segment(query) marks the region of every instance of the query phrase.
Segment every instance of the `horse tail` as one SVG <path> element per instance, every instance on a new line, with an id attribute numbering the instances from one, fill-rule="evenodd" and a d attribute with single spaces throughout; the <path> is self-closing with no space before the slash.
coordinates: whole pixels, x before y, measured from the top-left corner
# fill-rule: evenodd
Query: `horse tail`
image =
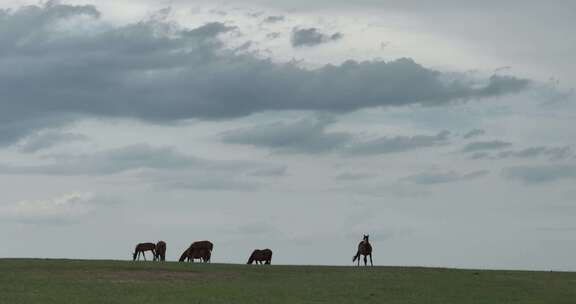
<path id="1" fill-rule="evenodd" d="M 354 256 L 353 257 L 353 262 L 355 262 L 358 258 L 359 260 L 360 255 L 360 251 L 357 251 L 356 255 Z"/>

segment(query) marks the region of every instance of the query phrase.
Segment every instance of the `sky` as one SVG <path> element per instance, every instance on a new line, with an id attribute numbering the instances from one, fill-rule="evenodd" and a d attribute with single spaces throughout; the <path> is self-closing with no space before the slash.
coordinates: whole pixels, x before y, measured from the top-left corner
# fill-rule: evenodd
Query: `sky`
<path id="1" fill-rule="evenodd" d="M 572 1 L 397 1 L 306 1 L 266 0 L 216 2 L 210 1 L 92 0 L 41 1 L 5 0 L 0 2 L 0 240 L 0 257 L 129 259 L 137 242 L 167 241 L 167 260 L 175 260 L 192 241 L 208 239 L 214 243 L 213 262 L 244 263 L 254 248 L 272 248 L 275 264 L 350 265 L 361 235 L 369 233 L 376 265 L 426 266 L 493 269 L 576 270 L 576 103 L 575 56 L 576 3 Z"/>

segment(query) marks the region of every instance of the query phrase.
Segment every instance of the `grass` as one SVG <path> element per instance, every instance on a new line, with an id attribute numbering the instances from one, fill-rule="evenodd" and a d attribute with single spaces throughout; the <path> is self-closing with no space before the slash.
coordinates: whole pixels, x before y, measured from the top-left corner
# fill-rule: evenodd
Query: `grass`
<path id="1" fill-rule="evenodd" d="M 535 303 L 576 304 L 576 273 L 555 272 L 501 271 L 462 270 L 433 268 L 385 267 L 366 268 L 310 266 L 250 266 L 246 265 L 165 263 L 113 261 L 7 259 L 0 261 L 0 303 L 14 304 L 25 303 L 84 303 L 163 303 L 382 303 L 437 303 L 478 304 L 515 303 L 530 304 Z"/>

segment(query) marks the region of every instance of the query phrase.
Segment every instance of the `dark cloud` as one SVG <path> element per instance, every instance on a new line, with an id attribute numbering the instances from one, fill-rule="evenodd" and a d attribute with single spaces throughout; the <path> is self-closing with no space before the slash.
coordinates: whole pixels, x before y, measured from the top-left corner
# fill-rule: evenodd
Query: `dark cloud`
<path id="1" fill-rule="evenodd" d="M 269 16 L 264 19 L 264 22 L 269 23 L 275 23 L 280 22 L 285 20 L 285 17 L 283 16 Z"/>
<path id="2" fill-rule="evenodd" d="M 396 136 L 394 137 L 383 137 L 371 140 L 355 142 L 345 149 L 345 153 L 349 155 L 364 155 L 383 154 L 403 152 L 424 148 L 448 144 L 450 132 L 446 131 L 443 131 L 435 135 Z"/>
<path id="3" fill-rule="evenodd" d="M 317 28 L 294 28 L 292 31 L 291 42 L 293 47 L 309 47 L 333 41 L 339 40 L 344 36 L 340 33 L 328 34 L 321 33 Z"/>
<path id="4" fill-rule="evenodd" d="M 504 177 L 514 180 L 518 180 L 528 184 L 548 183 L 563 180 L 571 180 L 576 179 L 576 165 L 570 164 L 556 164 L 554 165 L 524 166 L 517 166 L 508 168 L 502 171 Z"/>
<path id="5" fill-rule="evenodd" d="M 23 174 L 30 174 L 28 173 L 55 175 L 82 175 L 113 174 L 135 169 L 149 168 L 150 169 L 180 169 L 194 167 L 210 166 L 207 161 L 180 153 L 168 147 L 155 147 L 145 144 L 136 144 L 120 148 L 95 153 L 86 155 L 53 155 L 50 163 L 42 165 L 31 165 L 17 166 L 4 164 L 0 166 L 0 173 Z"/>
<path id="6" fill-rule="evenodd" d="M 260 177 L 276 177 L 285 176 L 287 173 L 287 168 L 285 167 L 272 167 L 270 168 L 264 168 L 252 171 L 248 173 L 249 176 Z"/>
<path id="7" fill-rule="evenodd" d="M 370 179 L 376 177 L 376 175 L 375 174 L 365 173 L 358 173 L 344 172 L 334 177 L 334 180 L 339 181 L 356 181 Z"/>
<path id="8" fill-rule="evenodd" d="M 513 151 L 503 151 L 498 153 L 495 157 L 500 159 L 507 158 L 525 158 L 548 157 L 551 161 L 565 160 L 575 156 L 572 148 L 568 146 L 556 147 L 537 146 L 535 147 L 529 147 L 521 150 Z"/>
<path id="9" fill-rule="evenodd" d="M 481 129 L 475 129 L 465 133 L 462 137 L 465 139 L 469 139 L 475 137 L 480 136 L 485 134 L 485 131 Z"/>
<path id="10" fill-rule="evenodd" d="M 463 149 L 464 152 L 479 152 L 489 150 L 496 150 L 505 148 L 510 147 L 513 143 L 498 140 L 494 140 L 492 141 L 483 141 L 473 142 L 466 145 Z"/>
<path id="11" fill-rule="evenodd" d="M 333 122 L 330 117 L 318 117 L 316 118 L 303 119 L 293 122 L 281 122 L 264 125 L 260 125 L 252 128 L 229 131 L 222 134 L 222 139 L 225 143 L 234 144 L 243 144 L 267 148 L 277 152 L 294 153 L 312 153 L 329 152 L 341 147 L 352 139 L 352 135 L 347 133 L 337 132 L 327 132 L 326 127 Z"/>
<path id="12" fill-rule="evenodd" d="M 528 84 L 528 80 L 496 75 L 481 83 L 470 84 L 467 80 L 447 79 L 443 73 L 426 68 L 407 58 L 388 62 L 378 61 L 348 61 L 339 65 L 328 65 L 315 69 L 305 69 L 293 63 L 281 64 L 253 55 L 225 49 L 220 37 L 235 28 L 221 23 L 210 23 L 195 29 L 185 29 L 160 17 L 122 26 L 112 26 L 100 20 L 100 14 L 95 7 L 65 5 L 51 2 L 43 6 L 30 6 L 0 12 L 0 91 L 2 97 L 0 117 L 0 143 L 9 143 L 33 131 L 87 116 L 132 118 L 160 123 L 193 118 L 218 119 L 245 116 L 253 113 L 272 110 L 305 110 L 341 113 L 371 107 L 418 104 L 431 106 L 516 92 Z M 75 26 L 63 25 L 73 21 Z"/>
<path id="13" fill-rule="evenodd" d="M 107 208 L 116 205 L 117 201 L 112 199 L 103 197 L 89 192 L 73 192 L 63 194 L 57 197 L 38 200 L 26 200 L 7 205 L 0 206 L 0 216 L 3 220 L 14 221 L 30 224 L 41 224 L 58 225 L 78 223 L 86 217 L 93 214 L 103 208 Z"/>
<path id="14" fill-rule="evenodd" d="M 74 142 L 85 141 L 87 140 L 87 137 L 81 134 L 65 132 L 58 130 L 46 130 L 37 132 L 25 138 L 17 144 L 17 147 L 20 152 L 27 153 L 34 153 L 44 149 L 46 149 L 62 144 Z"/>
<path id="15" fill-rule="evenodd" d="M 440 172 L 430 172 L 413 175 L 401 179 L 401 181 L 406 181 L 417 184 L 427 185 L 448 183 L 471 180 L 475 179 L 480 178 L 489 174 L 489 171 L 485 170 L 481 170 L 463 174 L 454 171 Z"/>
<path id="16" fill-rule="evenodd" d="M 396 153 L 443 145 L 448 144 L 450 132 L 442 131 L 435 135 L 426 135 L 383 137 L 367 139 L 352 133 L 330 131 L 326 129 L 335 121 L 330 117 L 321 115 L 314 118 L 306 118 L 291 122 L 281 122 L 259 125 L 254 127 L 228 131 L 221 135 L 222 141 L 229 144 L 240 144 L 269 149 L 276 152 L 287 153 L 305 153 L 310 154 L 334 152 L 349 156 L 357 156 Z"/>
<path id="17" fill-rule="evenodd" d="M 273 33 L 269 33 L 265 36 L 269 39 L 276 39 L 280 37 L 281 37 L 282 34 L 279 32 L 271 32 Z"/>

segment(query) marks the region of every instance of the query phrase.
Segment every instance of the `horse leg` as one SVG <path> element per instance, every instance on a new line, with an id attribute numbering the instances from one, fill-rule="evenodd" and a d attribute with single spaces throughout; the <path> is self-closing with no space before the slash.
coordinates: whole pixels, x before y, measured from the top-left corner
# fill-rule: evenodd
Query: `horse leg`
<path id="1" fill-rule="evenodd" d="M 373 265 L 372 256 L 371 252 L 369 256 L 370 257 L 370 261 L 372 267 Z"/>
<path id="2" fill-rule="evenodd" d="M 364 265 L 367 266 L 367 255 L 364 255 Z"/>

